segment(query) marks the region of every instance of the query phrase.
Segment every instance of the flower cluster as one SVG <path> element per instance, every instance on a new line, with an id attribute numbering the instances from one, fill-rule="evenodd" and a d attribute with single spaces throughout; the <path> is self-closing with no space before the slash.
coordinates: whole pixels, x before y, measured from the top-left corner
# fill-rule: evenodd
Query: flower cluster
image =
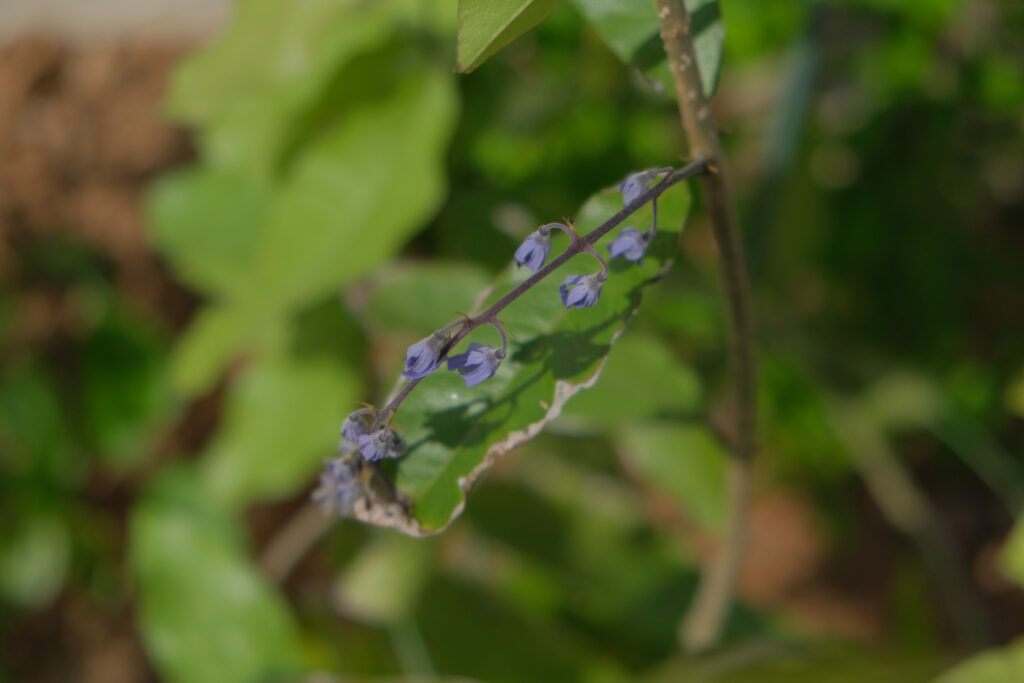
<path id="1" fill-rule="evenodd" d="M 559 287 L 561 302 L 566 309 L 592 307 L 598 303 L 602 289 L 609 276 L 608 265 L 591 244 L 611 229 L 610 225 L 599 232 L 591 233 L 589 240 L 580 236 L 567 220 L 568 225 L 561 223 L 548 223 L 527 236 L 514 253 L 515 263 L 536 273 L 544 267 L 552 249 L 551 231 L 557 229 L 566 233 L 572 242 L 567 250 L 539 276 L 523 284 L 477 318 L 462 318 L 411 345 L 407 350 L 401 374 L 410 381 L 384 409 L 362 408 L 348 415 L 342 423 L 338 457 L 327 462 L 312 498 L 330 510 L 348 514 L 363 490 L 359 475 L 365 464 L 402 456 L 407 448 L 405 441 L 391 425 L 398 405 L 419 381 L 446 363 L 448 370 L 459 373 L 469 388 L 494 377 L 507 354 L 507 339 L 503 326 L 493 315 L 529 287 L 573 255 L 586 251 L 599 262 L 602 270 L 588 275 L 570 274 Z M 654 213 L 651 228 L 643 233 L 632 227 L 624 227 L 608 247 L 610 258 L 622 257 L 639 265 L 654 236 L 656 227 L 656 204 L 652 204 Z M 653 180 L 673 169 L 654 169 L 630 175 L 620 185 L 624 207 L 631 207 L 647 194 Z M 465 352 L 448 355 L 464 337 L 482 324 L 492 325 L 501 335 L 501 348 L 470 342 Z"/>
<path id="2" fill-rule="evenodd" d="M 389 421 L 382 424 L 381 416 L 373 409 L 365 408 L 356 411 L 347 416 L 342 424 L 341 433 L 343 438 L 338 450 L 347 451 L 358 451 L 366 461 L 373 462 L 386 458 L 396 458 L 405 453 L 406 443 L 391 426 Z M 368 426 L 367 417 L 371 420 Z"/>
<path id="3" fill-rule="evenodd" d="M 319 484 L 312 494 L 313 501 L 322 505 L 326 511 L 344 515 L 349 515 L 360 495 L 362 488 L 360 477 L 362 461 L 355 457 L 354 453 L 349 452 L 327 462 L 320 476 Z"/>

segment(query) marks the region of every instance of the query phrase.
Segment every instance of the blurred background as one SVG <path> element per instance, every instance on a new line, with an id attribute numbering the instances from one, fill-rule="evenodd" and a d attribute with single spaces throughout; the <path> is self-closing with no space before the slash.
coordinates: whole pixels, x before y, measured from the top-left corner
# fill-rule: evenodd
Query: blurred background
<path id="1" fill-rule="evenodd" d="M 714 106 L 736 180 L 756 299 L 761 414 L 749 550 L 725 641 L 706 658 L 681 654 L 675 633 L 695 587 L 701 560 L 721 537 L 730 386 L 714 247 L 698 204 L 672 274 L 652 289 L 596 387 L 578 397 L 543 435 L 506 458 L 472 492 L 464 515 L 440 536 L 422 541 L 342 520 L 325 529 L 305 505 L 342 418 L 362 400 L 379 401 L 393 384 L 405 346 L 471 303 L 535 226 L 573 214 L 588 196 L 636 169 L 679 163 L 686 150 L 672 100 L 614 57 L 571 1 L 470 75 L 454 75 L 455 0 L 0 1 L 0 681 L 321 681 L 438 676 L 494 680 L 927 681 L 981 651 L 944 681 L 1024 681 L 1024 556 L 1024 526 L 1012 532 L 1024 495 L 1024 4 L 1013 0 L 824 0 L 804 3 L 722 0 L 726 57 Z"/>

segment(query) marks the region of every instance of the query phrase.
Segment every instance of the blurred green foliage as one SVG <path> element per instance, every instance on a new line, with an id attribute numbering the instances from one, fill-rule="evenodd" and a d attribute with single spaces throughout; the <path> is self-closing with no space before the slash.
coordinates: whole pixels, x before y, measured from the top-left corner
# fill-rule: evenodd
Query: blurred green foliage
<path id="1" fill-rule="evenodd" d="M 148 237 L 178 282 L 202 300 L 185 330 L 136 307 L 101 260 L 76 241 L 40 236 L 19 247 L 20 274 L 0 295 L 0 634 L 13 639 L 28 621 L 77 600 L 100 612 L 130 612 L 158 678 L 174 681 L 309 680 L 315 670 L 343 676 L 462 676 L 485 680 L 929 681 L 973 648 L 1004 644 L 948 671 L 941 682 L 1010 681 L 1024 677 L 1018 641 L 1024 558 L 1019 510 L 1024 501 L 1024 328 L 1019 227 L 1024 216 L 1024 6 L 1010 2 L 848 0 L 793 3 L 728 0 L 708 28 L 709 64 L 723 62 L 716 103 L 735 174 L 755 279 L 761 412 L 758 488 L 808 502 L 827 559 L 805 568 L 837 612 L 865 601 L 881 614 L 865 635 L 800 611 L 793 587 L 736 606 L 722 650 L 701 660 L 679 654 L 675 632 L 698 579 L 700 541 L 722 529 L 725 457 L 714 428 L 729 409 L 725 322 L 719 306 L 714 261 L 700 220 L 688 227 L 674 270 L 645 292 L 645 304 L 609 356 L 597 386 L 577 396 L 544 435 L 503 460 L 471 496 L 464 516 L 439 538 L 412 539 L 342 521 L 333 527 L 293 579 L 276 586 L 257 562 L 305 500 L 322 460 L 332 454 L 339 420 L 358 403 L 387 395 L 408 344 L 469 308 L 506 265 L 517 242 L 540 223 L 574 215 L 588 197 L 635 169 L 676 163 L 684 149 L 673 102 L 650 83 L 664 77 L 650 51 L 654 4 L 575 0 L 555 6 L 546 20 L 496 52 L 509 34 L 482 28 L 474 46 L 457 45 L 456 0 L 241 0 L 230 29 L 177 66 L 166 112 L 195 133 L 197 159 L 156 179 L 147 196 Z M 417 513 L 439 527 L 460 500 L 456 480 L 480 461 L 480 450 L 445 450 L 441 458 L 399 464 L 398 480 L 418 491 L 443 482 L 443 502 Z M 73 330 L 39 343 L 18 342 L 21 293 L 39 285 L 67 291 L 77 321 Z M 946 565 L 962 569 L 961 595 L 988 616 L 989 633 L 965 638 L 941 575 Z M 925 526 L 902 525 L 891 483 L 909 484 L 929 516 Z M 757 527 L 776 551 L 786 556 L 787 527 Z M 605 296 L 618 306 L 634 282 L 617 272 Z M 413 434 L 430 416 L 411 404 L 398 423 Z M 612 329 L 603 329 L 595 350 L 581 376 L 604 358 Z M 464 77 L 450 73 L 463 47 L 477 69 Z M 460 379 L 438 375 L 434 389 L 466 393 Z M 509 318 L 514 347 L 537 341 Z M 578 317 L 539 326 L 588 325 Z"/>

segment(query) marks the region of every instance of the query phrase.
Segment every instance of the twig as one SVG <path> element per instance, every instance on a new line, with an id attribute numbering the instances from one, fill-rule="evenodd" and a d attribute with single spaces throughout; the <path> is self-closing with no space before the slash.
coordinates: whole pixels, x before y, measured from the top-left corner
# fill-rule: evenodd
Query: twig
<path id="1" fill-rule="evenodd" d="M 304 506 L 287 520 L 281 529 L 276 532 L 261 555 L 260 562 L 267 574 L 276 582 L 283 582 L 298 563 L 312 548 L 333 523 L 333 519 L 317 506 L 309 504 Z"/>
<path id="2" fill-rule="evenodd" d="M 681 627 L 680 637 L 684 646 L 691 651 L 707 650 L 719 640 L 730 605 L 746 541 L 746 520 L 754 446 L 756 396 L 749 286 L 744 255 L 734 211 L 732 195 L 724 169 L 724 157 L 697 66 L 692 37 L 691 18 L 680 0 L 657 0 L 662 38 L 675 84 L 680 115 L 692 155 L 707 159 L 709 172 L 700 175 L 700 185 L 721 260 L 721 276 L 730 314 L 731 329 L 731 356 L 736 388 L 736 434 L 728 481 L 729 521 L 724 542 L 709 559 L 695 597 Z"/>

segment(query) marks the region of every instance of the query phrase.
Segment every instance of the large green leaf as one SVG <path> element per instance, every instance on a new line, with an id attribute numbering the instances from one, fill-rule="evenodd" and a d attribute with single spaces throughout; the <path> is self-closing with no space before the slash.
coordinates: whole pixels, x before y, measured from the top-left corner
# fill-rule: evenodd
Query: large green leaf
<path id="1" fill-rule="evenodd" d="M 559 0 L 459 0 L 458 15 L 458 34 L 456 71 L 465 73 L 472 71 L 492 55 L 516 38 L 543 21 L 558 4 Z"/>
<path id="2" fill-rule="evenodd" d="M 396 527 L 410 534 L 439 532 L 462 508 L 465 492 L 496 457 L 536 435 L 548 421 L 558 416 L 567 399 L 596 381 L 612 344 L 637 308 L 642 288 L 660 275 L 670 261 L 690 200 L 685 184 L 669 190 L 659 201 L 659 231 L 641 267 L 617 259 L 596 307 L 567 311 L 560 302 L 558 287 L 567 274 L 593 272 L 596 266 L 591 255 L 580 255 L 561 270 L 528 291 L 499 315 L 511 337 L 509 355 L 492 379 L 468 389 L 457 374 L 441 370 L 427 377 L 400 407 L 396 420 L 411 449 L 392 472 L 399 496 L 412 501 L 410 517 L 402 507 L 367 498 L 365 506 L 356 506 L 360 519 Z M 576 223 L 582 234 L 588 232 L 620 209 L 621 197 L 616 191 L 597 195 L 584 206 Z M 530 274 L 510 267 L 497 282 L 491 302 Z M 649 204 L 628 222 L 641 227 L 650 221 Z M 495 332 L 487 329 L 473 338 L 494 342 Z"/>
<path id="3" fill-rule="evenodd" d="M 362 276 L 391 256 L 437 206 L 444 195 L 443 154 L 455 122 L 457 103 L 451 75 L 434 66 L 426 65 L 410 70 L 386 97 L 360 104 L 302 155 L 268 211 L 267 224 L 260 230 L 247 262 L 236 264 L 238 288 L 229 304 L 201 314 L 185 335 L 174 361 L 174 383 L 185 393 L 196 393 L 208 387 L 231 356 L 275 319 Z"/>
<path id="4" fill-rule="evenodd" d="M 483 270 L 466 264 L 448 263 L 428 263 L 416 264 L 406 263 L 381 274 L 374 282 L 366 304 L 364 318 L 370 327 L 390 331 L 399 330 L 416 334 L 425 329 L 436 329 L 451 321 L 456 312 L 464 312 L 472 309 L 477 298 L 491 280 Z"/>
<path id="5" fill-rule="evenodd" d="M 338 288 L 370 271 L 394 252 L 438 205 L 444 193 L 443 154 L 454 125 L 457 105 L 451 76 L 434 66 L 413 70 L 385 99 L 359 107 L 303 157 L 271 211 L 268 224 L 257 243 L 247 277 L 246 302 L 259 310 L 281 311 Z"/>
<path id="6" fill-rule="evenodd" d="M 654 0 L 571 0 L 620 60 L 639 69 L 671 92 L 671 78 L 666 65 L 666 56 L 660 37 L 660 26 Z M 685 5 L 693 18 L 692 31 L 697 62 L 706 96 L 711 97 L 716 90 L 722 61 L 724 38 L 724 26 L 717 0 L 685 0 Z"/>
<path id="7" fill-rule="evenodd" d="M 163 177 L 152 187 L 147 198 L 150 232 L 154 245 L 171 264 L 178 276 L 191 286 L 210 294 L 224 294 L 239 288 L 241 272 L 237 266 L 248 261 L 259 230 L 265 221 L 273 196 L 273 187 L 231 170 L 196 167 Z"/>
<path id="8" fill-rule="evenodd" d="M 132 569 L 137 583 L 140 627 L 148 653 L 164 680 L 186 683 L 243 683 L 273 679 L 294 670 L 298 657 L 298 637 L 285 603 L 247 559 L 240 541 L 240 530 L 207 504 L 193 478 L 180 471 L 167 472 L 141 501 L 132 515 L 130 533 Z"/>
<path id="9" fill-rule="evenodd" d="M 290 493 L 310 479 L 336 445 L 337 434 L 333 428 L 339 414 L 351 409 L 358 399 L 361 378 L 355 370 L 332 358 L 324 356 L 297 357 L 281 352 L 272 352 L 253 361 L 233 386 L 222 425 L 205 453 L 202 472 L 205 486 L 213 499 L 231 506 L 244 504 L 255 498 L 274 497 Z"/>

